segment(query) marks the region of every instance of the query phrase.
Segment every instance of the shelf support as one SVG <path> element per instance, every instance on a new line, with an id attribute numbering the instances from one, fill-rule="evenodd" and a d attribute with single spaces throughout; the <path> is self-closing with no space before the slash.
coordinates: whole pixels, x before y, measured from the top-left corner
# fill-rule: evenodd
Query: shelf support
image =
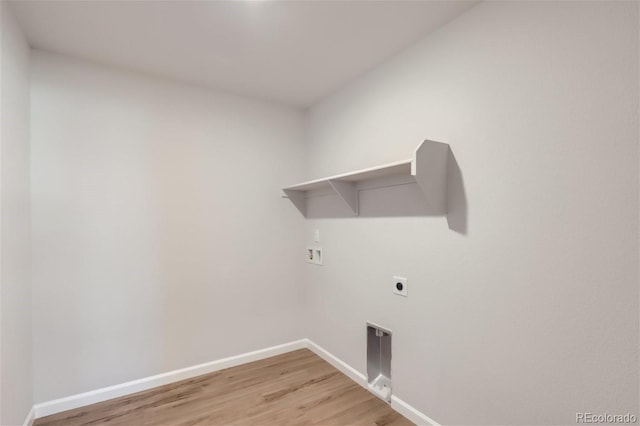
<path id="1" fill-rule="evenodd" d="M 450 148 L 448 144 L 425 140 L 417 149 L 415 153 L 414 159 L 411 164 L 411 173 L 415 178 L 418 185 L 424 194 L 426 199 L 434 213 L 443 214 L 447 213 L 447 162 Z"/>
<path id="2" fill-rule="evenodd" d="M 357 191 L 353 182 L 348 182 L 337 180 L 328 180 L 329 184 L 342 200 L 347 204 L 356 217 L 358 214 L 358 195 Z"/>
<path id="3" fill-rule="evenodd" d="M 284 189 L 284 191 L 287 196 L 294 205 L 300 212 L 306 218 L 306 200 L 304 191 L 296 190 Z"/>

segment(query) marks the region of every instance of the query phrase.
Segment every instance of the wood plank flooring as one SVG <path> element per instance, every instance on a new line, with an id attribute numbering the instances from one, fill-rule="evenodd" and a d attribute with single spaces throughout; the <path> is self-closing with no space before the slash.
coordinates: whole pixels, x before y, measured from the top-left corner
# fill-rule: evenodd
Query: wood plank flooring
<path id="1" fill-rule="evenodd" d="M 171 425 L 349 425 L 405 426 L 412 423 L 306 348 L 274 357 L 204 375 L 119 398 L 37 419 L 34 426 L 118 425 L 122 426 Z"/>

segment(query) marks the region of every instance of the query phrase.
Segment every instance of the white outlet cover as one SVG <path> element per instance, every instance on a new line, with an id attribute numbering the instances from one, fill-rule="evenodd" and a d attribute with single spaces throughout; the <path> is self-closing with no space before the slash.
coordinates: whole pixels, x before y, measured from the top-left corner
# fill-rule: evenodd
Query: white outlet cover
<path id="1" fill-rule="evenodd" d="M 320 233 L 319 229 L 315 229 L 314 232 L 314 242 L 320 242 Z"/>
<path id="2" fill-rule="evenodd" d="M 307 247 L 305 253 L 307 263 L 309 263 L 317 265 L 322 265 L 323 263 L 323 257 L 322 248 L 320 247 Z"/>
<path id="3" fill-rule="evenodd" d="M 393 276 L 393 293 L 401 296 L 406 297 L 408 296 L 408 281 L 406 277 Z M 397 287 L 401 287 L 400 289 Z"/>

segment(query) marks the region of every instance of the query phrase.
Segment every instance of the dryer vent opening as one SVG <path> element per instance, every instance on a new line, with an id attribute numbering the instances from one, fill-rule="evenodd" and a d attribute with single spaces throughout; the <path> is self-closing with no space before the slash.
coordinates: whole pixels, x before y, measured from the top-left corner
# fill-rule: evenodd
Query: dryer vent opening
<path id="1" fill-rule="evenodd" d="M 369 322 L 367 324 L 367 365 L 368 387 L 370 391 L 382 399 L 390 403 L 392 391 L 391 368 L 391 339 L 392 335 L 391 331 Z"/>

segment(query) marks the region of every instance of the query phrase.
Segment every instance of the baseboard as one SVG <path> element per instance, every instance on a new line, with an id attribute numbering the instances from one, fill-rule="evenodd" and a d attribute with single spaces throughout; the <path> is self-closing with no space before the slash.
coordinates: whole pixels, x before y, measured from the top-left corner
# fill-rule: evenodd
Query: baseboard
<path id="1" fill-rule="evenodd" d="M 194 366 L 176 370 L 140 379 L 79 394 L 35 405 L 35 418 L 38 418 L 104 401 L 142 391 L 205 374 L 274 356 L 295 350 L 308 347 L 306 339 L 291 342 L 218 360 Z"/>
<path id="2" fill-rule="evenodd" d="M 23 424 L 23 426 L 32 426 L 34 422 L 36 417 L 36 413 L 35 406 L 32 406 Z"/>
<path id="3" fill-rule="evenodd" d="M 308 339 L 307 340 L 307 348 L 323 359 L 364 388 L 367 388 L 367 381 L 366 376 L 340 359 Z"/>
<path id="4" fill-rule="evenodd" d="M 391 399 L 391 407 L 396 411 L 417 425 L 424 425 L 441 426 L 440 424 L 404 401 L 392 394 Z"/>
<path id="5" fill-rule="evenodd" d="M 317 355 L 322 358 L 362 387 L 367 388 L 367 380 L 365 375 L 349 365 L 334 355 L 307 338 L 308 348 Z M 437 422 L 393 394 L 391 397 L 391 407 L 396 411 L 417 425 L 425 425 L 440 426 Z"/>
<path id="6" fill-rule="evenodd" d="M 24 426 L 32 426 L 35 419 L 65 411 L 116 398 L 205 374 L 278 355 L 300 349 L 307 348 L 326 361 L 365 389 L 367 388 L 366 376 L 309 339 L 299 340 L 214 361 L 112 386 L 59 399 L 34 405 L 25 421 Z M 394 395 L 391 396 L 391 407 L 411 421 L 419 425 L 427 425 L 440 426 L 437 422 Z"/>

